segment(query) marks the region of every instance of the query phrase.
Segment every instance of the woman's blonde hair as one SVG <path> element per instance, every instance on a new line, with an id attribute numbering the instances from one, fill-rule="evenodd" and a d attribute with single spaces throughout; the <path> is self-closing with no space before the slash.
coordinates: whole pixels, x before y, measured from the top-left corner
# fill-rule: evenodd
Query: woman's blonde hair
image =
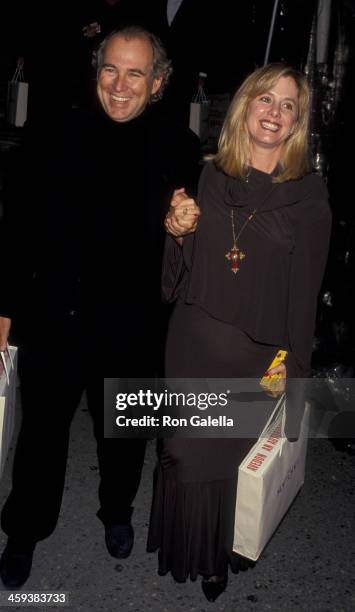
<path id="1" fill-rule="evenodd" d="M 245 178 L 250 160 L 250 138 L 246 124 L 248 109 L 251 101 L 260 95 L 271 90 L 280 77 L 291 77 L 295 81 L 298 91 L 298 115 L 292 133 L 284 143 L 281 157 L 279 162 L 280 172 L 273 180 L 279 182 L 299 178 L 309 171 L 308 133 L 310 96 L 309 88 L 306 78 L 303 74 L 289 66 L 279 63 L 272 63 L 260 68 L 255 71 L 246 79 L 233 97 L 224 122 L 218 144 L 218 152 L 214 158 L 215 163 L 226 173 L 231 176 Z"/>

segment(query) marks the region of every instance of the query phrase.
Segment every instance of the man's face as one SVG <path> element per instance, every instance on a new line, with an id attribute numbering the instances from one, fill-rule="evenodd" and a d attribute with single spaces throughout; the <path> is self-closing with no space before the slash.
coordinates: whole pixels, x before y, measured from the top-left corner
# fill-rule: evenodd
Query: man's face
<path id="1" fill-rule="evenodd" d="M 103 65 L 99 73 L 97 87 L 98 96 L 104 110 L 111 119 L 118 122 L 128 122 L 142 113 L 150 100 L 151 95 L 157 92 L 161 85 L 162 78 L 153 78 L 152 74 L 153 58 L 153 51 L 148 40 L 141 38 L 126 39 L 119 36 L 110 41 L 106 49 Z"/>

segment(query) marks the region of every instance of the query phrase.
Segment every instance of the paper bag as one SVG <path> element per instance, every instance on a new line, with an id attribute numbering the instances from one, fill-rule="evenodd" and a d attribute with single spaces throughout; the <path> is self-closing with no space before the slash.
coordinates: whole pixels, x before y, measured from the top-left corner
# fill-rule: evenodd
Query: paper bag
<path id="1" fill-rule="evenodd" d="M 7 122 L 17 127 L 23 127 L 23 126 L 27 118 L 28 84 L 24 79 L 23 70 L 23 60 L 20 58 L 14 75 L 12 79 L 8 84 L 7 101 L 7 111 L 6 116 Z"/>
<path id="2" fill-rule="evenodd" d="M 208 140 L 209 128 L 209 111 L 210 105 L 208 101 L 202 102 L 190 102 L 190 115 L 189 126 L 192 131 L 200 138 L 201 144 L 206 144 Z"/>
<path id="3" fill-rule="evenodd" d="M 256 561 L 288 509 L 304 482 L 309 414 L 309 405 L 306 404 L 301 426 L 300 436 L 296 442 L 289 442 L 284 435 L 285 405 L 284 395 L 278 402 L 269 422 L 258 440 L 239 467 L 238 478 L 233 551 L 252 560 Z"/>
<path id="4" fill-rule="evenodd" d="M 15 420 L 16 388 L 17 379 L 16 375 L 17 365 L 17 347 L 9 346 L 7 351 L 1 353 L 0 366 L 0 478 L 1 478 L 4 468 L 8 452 L 13 436 Z"/>

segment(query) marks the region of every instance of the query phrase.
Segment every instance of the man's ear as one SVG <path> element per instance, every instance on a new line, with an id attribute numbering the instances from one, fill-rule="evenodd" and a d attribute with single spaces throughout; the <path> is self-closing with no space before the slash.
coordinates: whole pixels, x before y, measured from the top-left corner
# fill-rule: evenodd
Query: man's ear
<path id="1" fill-rule="evenodd" d="M 151 95 L 153 95 L 157 93 L 160 88 L 162 84 L 163 78 L 161 77 L 157 77 L 156 79 L 155 77 L 153 81 Z"/>

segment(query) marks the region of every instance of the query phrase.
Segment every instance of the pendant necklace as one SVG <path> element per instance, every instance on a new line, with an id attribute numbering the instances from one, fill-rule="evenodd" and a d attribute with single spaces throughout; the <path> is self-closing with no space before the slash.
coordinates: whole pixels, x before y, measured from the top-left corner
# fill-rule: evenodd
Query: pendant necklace
<path id="1" fill-rule="evenodd" d="M 239 249 L 237 245 L 237 242 L 240 236 L 247 225 L 253 218 L 258 210 L 254 209 L 252 213 L 248 217 L 245 221 L 237 235 L 235 234 L 234 211 L 232 207 L 231 214 L 231 218 L 233 241 L 233 245 L 231 249 L 225 254 L 226 259 L 231 262 L 230 269 L 235 275 L 239 270 L 239 265 L 240 261 L 246 257 L 246 254 Z"/>

